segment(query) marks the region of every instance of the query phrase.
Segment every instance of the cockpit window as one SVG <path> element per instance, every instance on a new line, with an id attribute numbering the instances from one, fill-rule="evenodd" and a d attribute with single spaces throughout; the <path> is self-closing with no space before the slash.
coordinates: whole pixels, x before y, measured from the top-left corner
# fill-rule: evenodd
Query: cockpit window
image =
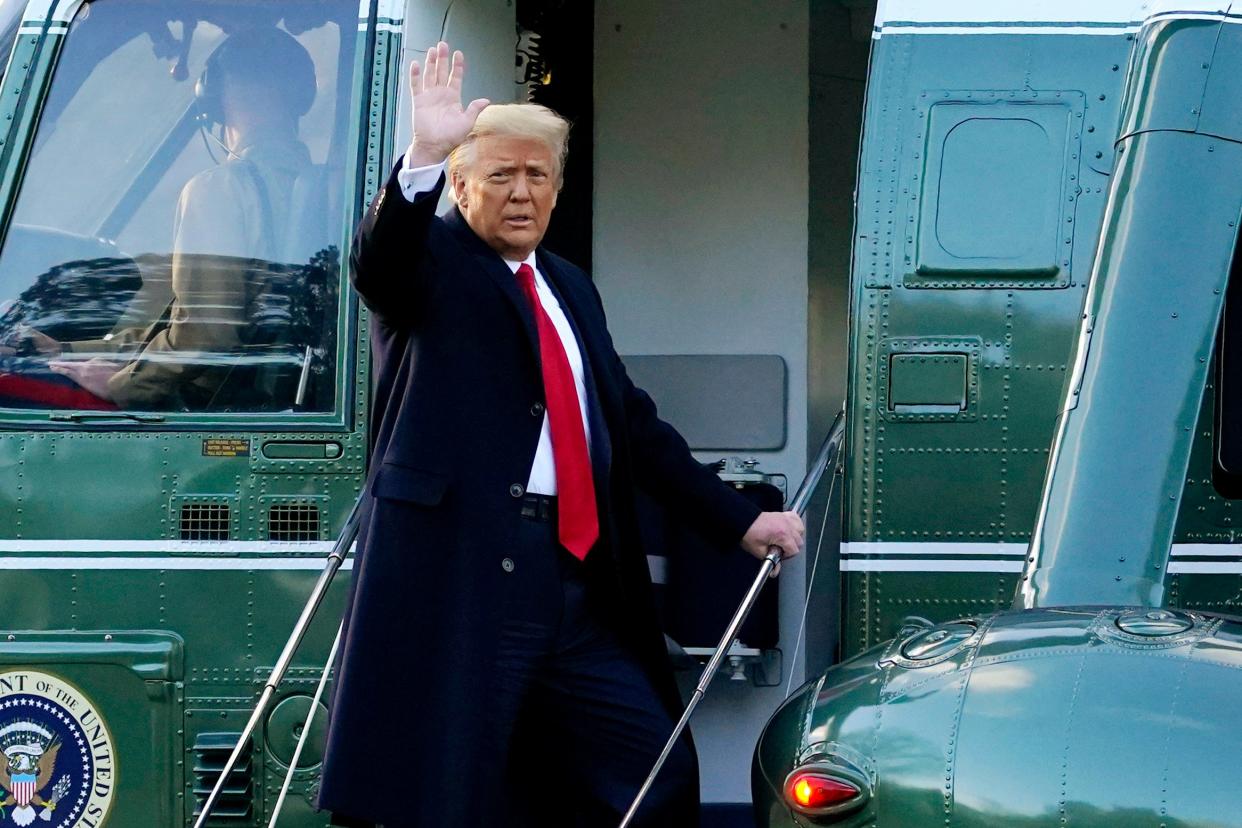
<path id="1" fill-rule="evenodd" d="M 108 0 L 83 4 L 71 26 L 44 107 L 0 259 L 0 408 L 131 410 L 182 412 L 327 412 L 335 397 L 343 192 L 357 6 L 355 0 L 235 3 Z"/>
<path id="2" fill-rule="evenodd" d="M 7 68 L 7 64 L 15 42 L 22 15 L 26 5 L 26 0 L 0 0 L 0 77 Z"/>

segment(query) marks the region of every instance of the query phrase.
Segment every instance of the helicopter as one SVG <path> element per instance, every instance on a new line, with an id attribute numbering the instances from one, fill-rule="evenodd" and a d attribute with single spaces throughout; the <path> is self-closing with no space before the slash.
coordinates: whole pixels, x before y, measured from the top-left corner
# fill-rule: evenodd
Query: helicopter
<path id="1" fill-rule="evenodd" d="M 470 94 L 495 101 L 541 99 L 576 121 L 566 185 L 548 243 L 612 284 L 615 335 L 624 337 L 627 364 L 708 461 L 736 486 L 766 485 L 769 496 L 804 468 L 808 435 L 805 331 L 786 322 L 807 308 L 805 236 L 794 221 L 768 240 L 706 256 L 701 239 L 735 236 L 741 216 L 707 192 L 693 195 L 699 242 L 634 244 L 625 220 L 647 221 L 685 201 L 661 192 L 673 159 L 657 159 L 640 199 L 626 189 L 649 135 L 630 133 L 656 121 L 634 116 L 632 37 L 672 31 L 668 8 L 633 3 L 614 8 L 553 0 L 364 0 L 177 0 L 0 1 L 0 110 L 0 586 L 7 614 L 0 644 L 0 730 L 22 740 L 5 748 L 51 765 L 51 745 L 89 744 L 87 755 L 60 749 L 49 781 L 21 779 L 21 818 L 67 826 L 326 825 L 330 817 L 316 809 L 336 621 L 343 609 L 352 555 L 336 548 L 368 476 L 371 365 L 366 313 L 348 287 L 345 262 L 353 227 L 410 138 L 406 67 L 428 43 L 447 38 L 471 53 Z M 767 610 L 766 631 L 728 654 L 730 678 L 695 725 L 704 760 L 704 819 L 719 826 L 749 823 L 748 762 L 754 737 L 783 694 L 780 681 L 802 671 L 800 656 L 783 657 L 775 630 L 793 625 L 801 566 L 791 561 Z M 796 57 L 810 26 L 797 8 L 737 7 L 711 39 L 681 38 L 667 47 L 724 63 L 762 26 L 781 60 L 774 77 L 808 76 Z M 774 117 L 727 144 L 729 151 L 800 146 L 797 119 L 809 100 L 795 82 Z M 327 590 L 296 654 L 281 651 L 328 558 L 339 551 L 342 576 Z M 865 62 L 866 35 L 850 28 L 851 11 L 833 5 L 834 29 L 851 44 L 855 76 Z M 289 668 L 252 736 L 241 738 L 257 700 L 281 666 Z M 694 585 L 703 564 L 679 570 L 671 557 L 651 560 L 656 579 Z M 777 201 L 797 219 L 806 175 L 791 166 Z M 711 610 L 731 599 L 713 591 L 665 603 Z M 676 656 L 692 665 L 703 660 L 700 643 L 682 634 Z M 713 72 L 713 95 L 733 97 L 740 86 Z M 639 278 L 650 280 L 648 299 L 624 309 Z M 624 258 L 666 248 L 660 268 Z M 608 20 L 609 44 L 592 43 L 596 16 Z M 746 94 L 773 113 L 774 99 L 757 85 Z M 676 22 L 681 32 L 697 31 L 697 12 Z M 755 281 L 752 273 L 773 266 L 785 275 Z M 719 162 L 690 152 L 679 165 Z"/>
<path id="2" fill-rule="evenodd" d="M 1237 797 L 1224 769 L 1238 750 L 1238 731 L 1225 700 L 1237 693 L 1240 621 L 1233 616 L 1239 567 L 1229 501 L 1235 497 L 1236 333 L 1242 257 L 1236 255 L 1242 194 L 1237 185 L 1242 20 L 1228 4 L 1044 4 L 1024 6 L 884 3 L 876 20 L 853 271 L 853 341 L 841 572 L 847 658 L 795 693 L 766 726 L 752 765 L 757 820 L 763 826 L 1085 825 L 1223 826 L 1240 824 Z M 899 156 L 901 177 L 869 179 L 868 171 Z M 911 119 L 920 126 L 891 143 Z M 891 613 L 917 608 L 895 625 Z"/>
<path id="3" fill-rule="evenodd" d="M 370 356 L 365 313 L 347 287 L 344 260 L 353 226 L 409 139 L 405 67 L 428 44 L 446 38 L 472 55 L 468 97 L 546 102 L 574 120 L 566 184 L 547 244 L 593 272 L 627 368 L 706 461 L 737 487 L 790 488 L 844 403 L 845 453 L 812 497 L 810 553 L 786 564 L 755 629 L 721 656 L 728 670 L 696 717 L 705 825 L 915 824 L 921 818 L 970 824 L 1160 824 L 1229 825 L 1227 689 L 1242 554 L 1234 546 L 1232 503 L 1242 489 L 1232 390 L 1228 269 L 1235 241 L 1234 18 L 1228 4 L 887 2 L 657 3 L 644 0 L 290 0 L 5 0 L 0 10 L 0 370 L 0 604 L 0 748 L 54 773 L 21 781 L 22 818 L 69 827 L 193 825 L 221 782 L 209 825 L 325 826 L 315 807 L 334 631 L 345 601 L 344 576 L 328 588 L 296 654 L 281 650 L 329 555 L 350 572 L 350 550 L 336 548 L 368 476 Z M 657 537 L 652 579 L 662 582 L 684 688 L 716 636 L 741 585 L 720 588 L 704 558 L 679 556 L 687 537 Z M 856 790 L 817 813 L 795 810 L 793 772 L 826 768 Z M 964 678 L 1022 717 L 938 720 L 946 693 Z M 1058 704 L 1063 662 L 1100 657 L 1076 684 L 1082 704 Z M 176 325 L 209 307 L 211 334 L 179 350 Z M 279 665 L 289 668 L 249 741 L 239 736 Z M 265 61 L 225 45 L 248 30 L 287 58 Z M 1050 643 L 1049 658 L 1002 670 L 1001 638 L 1029 656 Z M 988 740 L 954 749 L 946 801 L 944 738 L 971 737 L 986 720 Z M 1052 772 L 1062 792 L 1023 779 L 1001 756 Z M 235 82 L 271 105 L 236 113 Z M 205 288 L 194 303 L 172 301 L 188 274 Z M 1153 315 L 1113 303 L 1131 297 Z M 263 83 L 290 94 L 264 99 Z"/>

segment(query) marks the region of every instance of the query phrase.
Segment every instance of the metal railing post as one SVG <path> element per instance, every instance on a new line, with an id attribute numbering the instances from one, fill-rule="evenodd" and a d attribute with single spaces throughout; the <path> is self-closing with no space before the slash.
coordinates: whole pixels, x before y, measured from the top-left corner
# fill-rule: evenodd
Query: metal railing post
<path id="1" fill-rule="evenodd" d="M 723 658 L 731 648 L 765 583 L 779 565 L 782 555 L 780 548 L 772 547 L 765 558 L 756 577 L 728 625 L 713 655 L 705 668 L 690 700 L 654 765 L 620 824 L 619 828 L 628 828 L 677 741 L 681 735 L 715 675 Z M 790 510 L 803 516 L 812 495 L 829 463 L 830 457 L 835 458 L 844 436 L 844 410 L 838 415 L 806 475 L 789 505 Z"/>

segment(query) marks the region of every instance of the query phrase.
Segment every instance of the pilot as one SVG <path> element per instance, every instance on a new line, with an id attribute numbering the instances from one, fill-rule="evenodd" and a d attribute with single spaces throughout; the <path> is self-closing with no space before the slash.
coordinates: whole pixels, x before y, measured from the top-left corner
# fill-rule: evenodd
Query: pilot
<path id="1" fill-rule="evenodd" d="M 206 136 L 219 146 L 220 164 L 193 177 L 182 189 L 175 214 L 170 298 L 161 317 L 145 327 L 122 328 L 102 340 L 62 343 L 34 330 L 28 336 L 43 355 L 109 353 L 123 358 L 54 359 L 48 367 L 103 400 L 125 409 L 205 409 L 215 400 L 227 375 L 226 358 L 212 367 L 212 356 L 236 354 L 246 347 L 254 302 L 263 280 L 253 276 L 254 260 L 279 261 L 279 242 L 288 222 L 294 181 L 311 165 L 310 152 L 298 136 L 298 119 L 310 109 L 316 94 L 315 68 L 309 54 L 292 36 L 274 27 L 241 31 L 228 37 L 210 56 L 195 89 Z M 221 124 L 222 140 L 209 131 L 212 124 Z"/>

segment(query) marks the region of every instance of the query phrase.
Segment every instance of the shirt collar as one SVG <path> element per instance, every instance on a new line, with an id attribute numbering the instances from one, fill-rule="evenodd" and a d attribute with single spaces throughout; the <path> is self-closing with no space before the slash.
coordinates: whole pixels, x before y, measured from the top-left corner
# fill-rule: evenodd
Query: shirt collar
<path id="1" fill-rule="evenodd" d="M 524 261 L 520 261 L 505 259 L 504 261 L 512 273 L 516 274 L 519 267 L 523 264 L 529 265 L 535 273 L 539 273 L 536 261 L 536 254 L 533 250 Z"/>

